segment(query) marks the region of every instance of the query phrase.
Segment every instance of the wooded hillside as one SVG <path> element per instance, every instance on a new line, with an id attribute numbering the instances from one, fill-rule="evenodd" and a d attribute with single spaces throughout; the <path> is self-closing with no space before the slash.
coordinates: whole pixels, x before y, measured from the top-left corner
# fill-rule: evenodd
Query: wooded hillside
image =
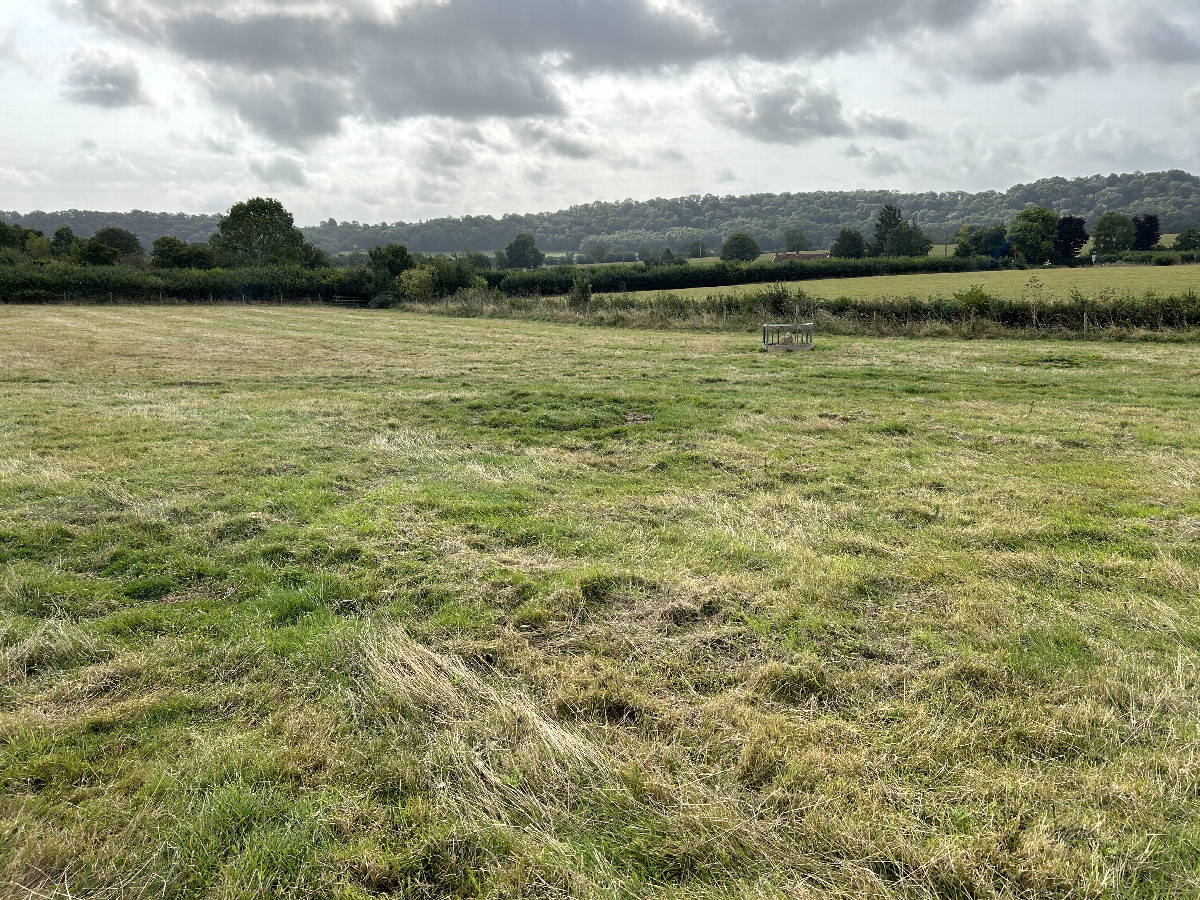
<path id="1" fill-rule="evenodd" d="M 410 250 L 435 253 L 472 249 L 490 251 L 504 246 L 522 231 L 535 234 L 539 247 L 552 252 L 583 251 L 600 242 L 611 251 L 629 251 L 641 246 L 683 248 L 697 239 L 714 248 L 732 231 L 747 231 L 766 249 L 781 247 L 786 228 L 801 228 L 816 246 L 827 247 L 842 227 L 867 231 L 883 204 L 895 204 L 934 239 L 951 237 L 963 224 L 1011 223 L 1016 213 L 1031 204 L 1086 218 L 1089 227 L 1106 211 L 1115 210 L 1128 215 L 1146 212 L 1159 214 L 1165 233 L 1176 233 L 1200 222 L 1200 177 L 1178 170 L 1166 172 L 1046 179 L 1004 191 L 907 194 L 884 190 L 832 191 L 718 197 L 710 195 L 644 201 L 596 202 L 558 211 L 519 215 L 447 217 L 416 223 L 367 224 L 330 221 L 302 229 L 313 244 L 334 253 L 394 243 L 406 245 Z M 142 212 L 112 213 L 71 210 L 53 213 L 0 211 L 0 219 L 51 233 L 64 224 L 82 238 L 109 224 L 135 232 L 145 247 L 161 235 L 171 235 L 192 243 L 207 240 L 220 216 Z"/>

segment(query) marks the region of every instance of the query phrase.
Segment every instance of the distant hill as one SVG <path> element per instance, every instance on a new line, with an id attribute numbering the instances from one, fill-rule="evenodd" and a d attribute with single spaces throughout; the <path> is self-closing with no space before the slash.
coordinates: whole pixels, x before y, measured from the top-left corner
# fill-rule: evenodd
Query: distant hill
<path id="1" fill-rule="evenodd" d="M 148 250 L 155 239 L 164 235 L 174 236 L 191 243 L 205 242 L 215 230 L 221 214 L 193 215 L 178 213 L 157 213 L 135 210 L 128 212 L 107 212 L 80 210 L 20 213 L 0 210 L 0 219 L 9 224 L 18 223 L 27 228 L 41 230 L 49 238 L 59 227 L 68 226 L 78 237 L 90 237 L 103 227 L 114 226 L 129 230 L 138 236 L 140 242 Z"/>
<path id="2" fill-rule="evenodd" d="M 467 249 L 491 250 L 505 246 L 519 231 L 534 233 L 543 251 L 583 251 L 600 242 L 613 251 L 634 250 L 640 245 L 681 249 L 697 239 L 714 248 L 732 231 L 747 231 L 766 249 L 781 247 L 786 228 L 801 228 L 817 247 L 827 247 L 841 227 L 859 228 L 868 234 L 880 206 L 892 202 L 936 239 L 951 237 L 962 224 L 1008 223 L 1027 205 L 1047 206 L 1060 214 L 1081 215 L 1091 224 L 1108 209 L 1128 214 L 1154 213 L 1160 216 L 1164 233 L 1176 233 L 1200 222 L 1200 177 L 1178 170 L 1164 172 L 1046 179 L 1000 192 L 903 193 L 888 191 L 812 192 L 719 197 L 710 195 L 644 201 L 596 202 L 554 212 L 435 219 L 423 222 L 370 225 L 332 221 L 302 229 L 314 244 L 334 253 L 396 242 L 420 252 L 449 252 Z M 109 213 L 72 210 L 55 213 L 0 212 L 1 219 L 44 231 L 48 236 L 64 223 L 85 238 L 107 224 L 132 230 L 147 248 L 155 238 L 166 233 L 190 242 L 204 241 L 215 228 L 220 215 L 190 215 L 141 212 Z"/>

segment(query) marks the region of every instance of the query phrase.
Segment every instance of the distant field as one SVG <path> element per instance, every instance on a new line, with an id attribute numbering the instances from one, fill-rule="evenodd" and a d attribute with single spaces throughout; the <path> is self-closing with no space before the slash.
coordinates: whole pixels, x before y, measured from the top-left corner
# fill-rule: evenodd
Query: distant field
<path id="1" fill-rule="evenodd" d="M 1153 900 L 1200 896 L 1200 346 L 821 337 L 811 355 L 763 355 L 753 334 L 613 329 L 309 307 L 61 307 L 0 307 L 0 897 L 544 897 L 748 900 L 883 898 L 1031 898 Z"/>
<path id="2" fill-rule="evenodd" d="M 999 296 L 1016 297 L 1038 291 L 1046 298 L 1064 298 L 1075 288 L 1085 295 L 1096 296 L 1107 290 L 1119 294 L 1130 292 L 1139 296 L 1149 289 L 1164 294 L 1178 294 L 1189 290 L 1200 291 L 1200 265 L 1175 266 L 1105 266 L 1068 269 L 1040 269 L 958 273 L 885 276 L 788 282 L 788 286 L 821 298 L 847 297 L 869 299 L 884 296 L 949 296 L 977 284 Z M 700 297 L 762 290 L 761 284 L 720 288 L 692 288 L 669 292 L 684 297 Z M 658 292 L 642 292 L 639 296 L 652 296 Z"/>

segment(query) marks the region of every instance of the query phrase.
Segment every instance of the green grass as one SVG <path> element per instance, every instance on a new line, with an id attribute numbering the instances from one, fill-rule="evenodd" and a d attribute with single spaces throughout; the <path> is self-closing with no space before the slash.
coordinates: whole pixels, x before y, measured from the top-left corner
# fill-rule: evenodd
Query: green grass
<path id="1" fill-rule="evenodd" d="M 0 308 L 0 895 L 16 897 L 986 897 L 1163 898 L 1200 893 L 1200 700 L 1200 346 L 819 337 L 814 354 L 762 355 L 754 335 L 602 329 L 325 308 Z"/>
<path id="2" fill-rule="evenodd" d="M 1074 289 L 1087 296 L 1099 296 L 1108 291 L 1118 296 L 1128 292 L 1141 297 L 1148 289 L 1166 295 L 1200 290 L 1200 265 L 1157 266 L 1106 266 L 1091 267 L 881 276 L 788 282 L 786 286 L 802 290 L 813 297 L 830 299 L 844 297 L 867 300 L 884 296 L 899 297 L 951 296 L 978 284 L 994 295 L 1008 298 L 1063 299 Z M 762 290 L 762 285 L 743 285 L 724 288 L 691 288 L 671 291 L 674 296 L 699 298 L 720 294 L 734 295 L 748 291 Z M 653 296 L 658 292 L 648 291 L 631 296 Z"/>

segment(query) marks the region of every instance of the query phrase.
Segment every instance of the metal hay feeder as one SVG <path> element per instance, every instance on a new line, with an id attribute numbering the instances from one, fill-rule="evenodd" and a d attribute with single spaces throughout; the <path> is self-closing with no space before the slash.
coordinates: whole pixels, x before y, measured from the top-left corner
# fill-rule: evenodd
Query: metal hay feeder
<path id="1" fill-rule="evenodd" d="M 763 324 L 762 330 L 763 349 L 768 352 L 781 351 L 813 351 L 813 322 L 793 324 Z"/>

